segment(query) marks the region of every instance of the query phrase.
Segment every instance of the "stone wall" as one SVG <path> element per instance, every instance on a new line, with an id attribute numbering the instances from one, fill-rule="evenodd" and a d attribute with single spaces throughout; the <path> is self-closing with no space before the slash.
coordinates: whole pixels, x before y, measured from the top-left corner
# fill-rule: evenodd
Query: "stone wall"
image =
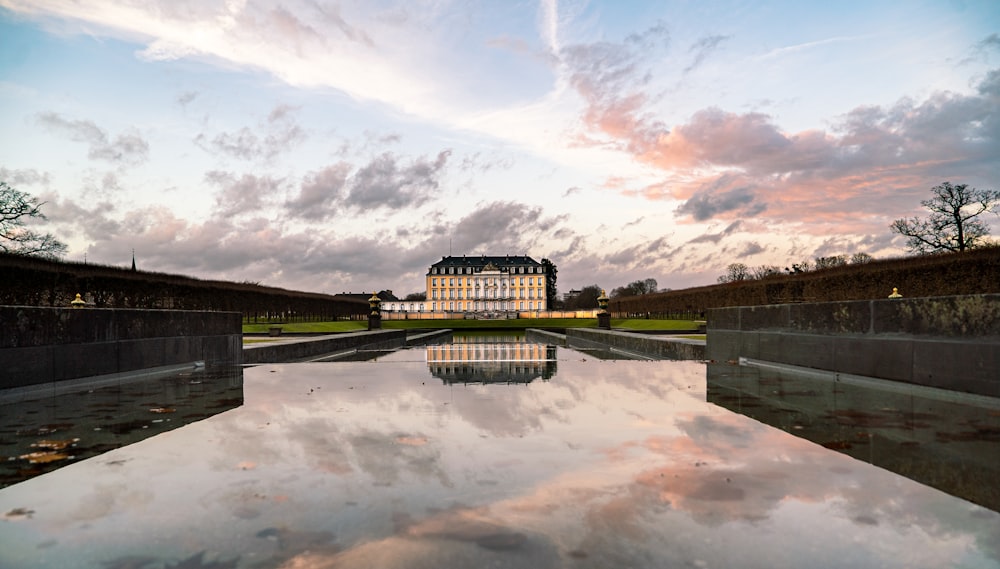
<path id="1" fill-rule="evenodd" d="M 288 341 L 259 343 L 246 346 L 243 351 L 243 363 L 248 364 L 273 363 L 300 361 L 350 349 L 391 349 L 405 346 L 407 342 L 406 330 L 373 330 L 305 338 Z"/>
<path id="2" fill-rule="evenodd" d="M 610 348 L 645 355 L 659 359 L 690 360 L 705 359 L 705 345 L 703 341 L 627 332 L 582 328 L 567 328 L 566 333 L 566 346 L 571 347 L 597 347 Z"/>
<path id="3" fill-rule="evenodd" d="M 712 309 L 708 312 L 707 359 L 722 362 L 746 358 L 993 396 L 1000 396 L 1000 294 L 771 305 Z"/>
<path id="4" fill-rule="evenodd" d="M 240 364 L 242 356 L 241 314 L 234 312 L 211 312 L 191 311 L 0 306 L 0 389 L 197 362 Z"/>
<path id="5" fill-rule="evenodd" d="M 566 335 L 564 334 L 538 329 L 532 329 L 530 328 L 525 330 L 525 340 L 528 342 L 545 343 L 557 346 L 561 346 L 565 347 L 567 343 Z"/>

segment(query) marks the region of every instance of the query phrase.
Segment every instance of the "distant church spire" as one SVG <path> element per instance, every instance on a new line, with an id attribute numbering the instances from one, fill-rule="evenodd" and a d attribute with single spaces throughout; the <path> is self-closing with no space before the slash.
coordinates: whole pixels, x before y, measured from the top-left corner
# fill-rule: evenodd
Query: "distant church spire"
<path id="1" fill-rule="evenodd" d="M 132 262 L 131 269 L 133 272 L 137 270 L 136 267 L 135 256 L 135 252 L 133 248 L 132 251 Z"/>

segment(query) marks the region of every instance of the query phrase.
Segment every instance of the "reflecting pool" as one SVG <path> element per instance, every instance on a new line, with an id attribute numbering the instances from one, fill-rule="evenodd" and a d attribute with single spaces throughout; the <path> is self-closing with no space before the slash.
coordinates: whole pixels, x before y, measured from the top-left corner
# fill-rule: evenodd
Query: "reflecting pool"
<path id="1" fill-rule="evenodd" d="M 708 401 L 705 363 L 616 361 L 562 348 L 496 340 L 430 346 L 375 355 L 368 361 L 263 365 L 242 370 L 241 404 L 0 489 L 0 567 L 174 568 L 563 567 L 970 567 L 1000 567 L 1000 514 Z M 231 383 L 232 370 L 209 370 L 187 380 L 209 382 Z M 179 415 L 200 404 L 180 398 L 168 402 Z M 90 444 L 81 430 L 77 446 Z M 996 444 L 979 449 L 996 453 Z"/>

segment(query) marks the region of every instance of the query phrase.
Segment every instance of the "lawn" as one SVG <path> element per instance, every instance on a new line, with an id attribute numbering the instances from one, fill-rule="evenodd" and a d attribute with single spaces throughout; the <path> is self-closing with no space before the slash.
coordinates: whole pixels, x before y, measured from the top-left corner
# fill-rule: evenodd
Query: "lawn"
<path id="1" fill-rule="evenodd" d="M 659 331 L 668 330 L 697 330 L 699 322 L 688 320 L 668 320 L 646 319 L 612 319 L 612 327 L 630 330 L 655 330 Z"/>
<path id="2" fill-rule="evenodd" d="M 247 324 L 243 324 L 243 333 L 267 333 L 269 328 L 273 326 L 281 326 L 282 332 L 293 333 L 333 333 L 359 331 L 367 329 L 367 322 L 361 321 L 332 321 L 328 322 L 301 322 L 277 324 L 269 323 Z"/>
<path id="3" fill-rule="evenodd" d="M 382 322 L 383 329 L 438 329 L 442 328 L 459 329 L 501 329 L 522 330 L 528 328 L 596 328 L 598 321 L 594 318 L 572 319 L 531 319 L 497 320 L 386 320 Z M 367 330 L 367 321 L 336 321 L 334 322 L 312 322 L 279 324 L 283 333 L 335 333 Z M 629 330 L 697 330 L 697 322 L 686 320 L 612 319 L 612 327 Z M 243 324 L 243 333 L 266 333 L 270 327 L 277 324 Z"/>

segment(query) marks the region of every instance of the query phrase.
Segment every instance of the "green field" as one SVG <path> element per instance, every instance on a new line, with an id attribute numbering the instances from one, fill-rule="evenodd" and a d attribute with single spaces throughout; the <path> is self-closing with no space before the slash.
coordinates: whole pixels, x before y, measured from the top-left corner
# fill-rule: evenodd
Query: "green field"
<path id="1" fill-rule="evenodd" d="M 594 317 L 574 319 L 531 319 L 497 320 L 386 320 L 382 322 L 383 329 L 501 329 L 522 330 L 528 328 L 597 328 L 597 321 Z M 334 333 L 367 330 L 367 321 L 337 321 L 333 322 L 313 322 L 274 324 L 243 324 L 243 333 L 266 333 L 271 326 L 280 326 L 283 333 Z M 612 319 L 612 327 L 629 330 L 692 330 L 697 328 L 697 322 L 687 320 Z"/>

